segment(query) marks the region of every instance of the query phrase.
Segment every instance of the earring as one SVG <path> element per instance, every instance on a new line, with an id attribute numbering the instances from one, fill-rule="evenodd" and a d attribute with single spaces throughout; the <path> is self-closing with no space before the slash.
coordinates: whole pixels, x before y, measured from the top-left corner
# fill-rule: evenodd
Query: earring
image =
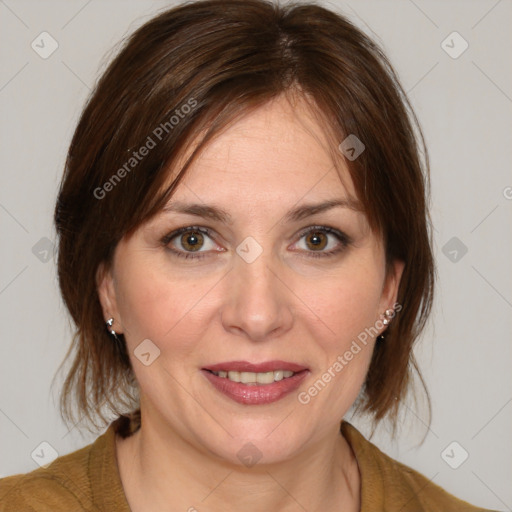
<path id="1" fill-rule="evenodd" d="M 111 318 L 106 321 L 107 329 L 108 329 L 110 333 L 116 340 L 118 339 L 117 335 L 115 331 L 112 327 L 115 319 Z"/>
<path id="2" fill-rule="evenodd" d="M 384 313 L 384 318 L 382 321 L 384 325 L 389 325 L 389 322 L 390 324 L 392 318 L 394 317 L 395 313 L 394 309 L 387 309 Z"/>
<path id="3" fill-rule="evenodd" d="M 395 315 L 395 313 L 394 309 L 387 309 L 381 317 L 382 319 L 383 317 L 382 322 L 385 326 L 389 325 L 392 319 Z M 384 341 L 386 336 L 382 333 L 377 337 L 377 341 Z"/>

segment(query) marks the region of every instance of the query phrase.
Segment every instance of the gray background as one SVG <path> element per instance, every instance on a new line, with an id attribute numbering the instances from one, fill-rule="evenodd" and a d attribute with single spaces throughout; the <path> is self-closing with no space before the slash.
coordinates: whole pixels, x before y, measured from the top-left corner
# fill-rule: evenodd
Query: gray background
<path id="1" fill-rule="evenodd" d="M 424 129 L 432 163 L 432 211 L 435 228 L 435 253 L 439 271 L 438 292 L 432 321 L 416 351 L 433 400 L 433 420 L 427 429 L 425 408 L 412 402 L 404 406 L 404 426 L 397 441 L 391 441 L 384 427 L 372 439 L 384 451 L 416 469 L 452 493 L 475 504 L 501 510 L 512 510 L 512 385 L 510 377 L 512 316 L 511 229 L 512 190 L 511 161 L 511 34 L 512 4 L 510 0 L 448 1 L 406 0 L 384 1 L 349 1 L 323 3 L 344 13 L 383 46 L 399 74 Z M 62 375 L 58 376 L 51 391 L 51 381 L 69 345 L 71 329 L 57 289 L 54 259 L 48 250 L 55 238 L 52 222 L 54 201 L 68 145 L 83 104 L 116 43 L 171 2 L 143 1 L 46 1 L 0 0 L 0 51 L 1 165 L 0 212 L 2 251 L 0 271 L 0 477 L 37 468 L 30 454 L 45 440 L 61 455 L 86 445 L 96 437 L 79 431 L 80 425 L 69 431 L 60 420 L 56 407 Z M 44 60 L 30 46 L 44 30 L 50 33 L 60 46 L 51 56 Z M 443 48 L 458 54 L 464 42 L 453 35 L 443 42 L 455 30 L 470 46 L 457 58 L 452 58 Z M 464 449 L 470 457 L 455 470 L 447 464 L 458 465 Z M 354 419 L 355 425 L 368 434 L 366 422 Z M 454 440 L 459 444 L 443 452 Z"/>

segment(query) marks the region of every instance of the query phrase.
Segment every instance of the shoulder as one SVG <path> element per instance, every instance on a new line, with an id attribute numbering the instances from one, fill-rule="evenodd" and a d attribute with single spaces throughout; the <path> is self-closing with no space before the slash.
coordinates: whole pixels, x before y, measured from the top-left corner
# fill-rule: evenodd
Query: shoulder
<path id="1" fill-rule="evenodd" d="M 118 480 L 115 452 L 115 436 L 119 428 L 119 421 L 114 421 L 107 430 L 92 443 L 71 453 L 58 457 L 49 465 L 25 474 L 19 474 L 0 479 L 0 512 L 66 512 L 82 510 L 97 511 L 101 509 L 102 501 L 109 500 L 108 496 L 113 496 L 110 510 L 119 510 L 114 506 L 123 502 L 122 486 Z"/>
<path id="2" fill-rule="evenodd" d="M 59 457 L 46 467 L 42 467 L 25 474 L 19 474 L 0 479 L 0 511 L 4 512 L 19 511 L 51 511 L 88 510 L 91 499 L 87 468 L 92 444 L 72 453 Z"/>
<path id="3" fill-rule="evenodd" d="M 450 494 L 417 471 L 391 458 L 369 441 L 351 425 L 344 421 L 340 429 L 352 448 L 358 462 L 361 478 L 362 512 L 402 510 L 412 512 L 439 510 L 446 512 L 490 512 L 472 505 Z"/>
<path id="4" fill-rule="evenodd" d="M 15 511 L 20 512 L 61 512 L 73 510 L 87 510 L 86 505 L 77 495 L 78 488 L 74 486 L 68 488 L 65 482 L 50 474 L 36 474 L 39 470 L 31 473 L 7 477 L 0 480 L 0 512 L 7 512 Z"/>
<path id="5" fill-rule="evenodd" d="M 0 512 L 70 512 L 81 511 L 98 512 L 103 509 L 112 512 L 129 512 L 130 508 L 126 500 L 119 473 L 116 455 L 116 434 L 122 437 L 127 437 L 140 427 L 140 415 L 136 413 L 121 416 L 110 424 L 109 428 L 92 443 L 72 453 L 59 457 L 46 467 L 39 468 L 29 473 L 16 475 L 0 479 Z"/>

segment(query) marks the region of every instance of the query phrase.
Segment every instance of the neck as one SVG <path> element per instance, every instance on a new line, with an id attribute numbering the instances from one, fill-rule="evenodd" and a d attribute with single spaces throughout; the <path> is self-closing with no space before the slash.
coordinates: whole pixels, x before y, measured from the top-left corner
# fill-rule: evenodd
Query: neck
<path id="1" fill-rule="evenodd" d="M 116 438 L 119 468 L 126 497 L 133 512 L 148 510 L 180 510 L 192 512 L 203 509 L 213 512 L 225 512 L 243 510 L 249 512 L 265 510 L 279 510 L 285 512 L 300 510 L 347 511 L 358 511 L 360 507 L 360 479 L 356 459 L 348 443 L 343 437 L 338 428 L 328 433 L 318 442 L 310 445 L 295 456 L 287 460 L 272 464 L 257 464 L 251 467 L 231 463 L 193 445 L 168 426 L 160 422 L 152 422 L 143 417 L 142 428 L 126 439 Z"/>

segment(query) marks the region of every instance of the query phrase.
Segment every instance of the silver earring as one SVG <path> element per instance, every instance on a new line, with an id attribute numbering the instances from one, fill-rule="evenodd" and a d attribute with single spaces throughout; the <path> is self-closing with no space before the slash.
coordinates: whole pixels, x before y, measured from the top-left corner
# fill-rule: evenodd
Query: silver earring
<path id="1" fill-rule="evenodd" d="M 395 315 L 395 313 L 394 309 L 387 309 L 381 317 L 382 319 L 383 317 L 382 322 L 385 326 L 389 325 L 392 319 Z M 385 334 L 381 334 L 377 337 L 377 341 L 384 341 L 385 339 Z"/>
<path id="2" fill-rule="evenodd" d="M 114 322 L 114 319 L 113 318 L 109 318 L 106 322 L 107 328 L 116 340 L 118 339 L 115 331 L 112 327 Z"/>
<path id="3" fill-rule="evenodd" d="M 389 322 L 390 324 L 392 318 L 394 317 L 395 313 L 394 309 L 387 309 L 384 313 L 384 318 L 382 321 L 384 325 L 389 325 Z"/>

